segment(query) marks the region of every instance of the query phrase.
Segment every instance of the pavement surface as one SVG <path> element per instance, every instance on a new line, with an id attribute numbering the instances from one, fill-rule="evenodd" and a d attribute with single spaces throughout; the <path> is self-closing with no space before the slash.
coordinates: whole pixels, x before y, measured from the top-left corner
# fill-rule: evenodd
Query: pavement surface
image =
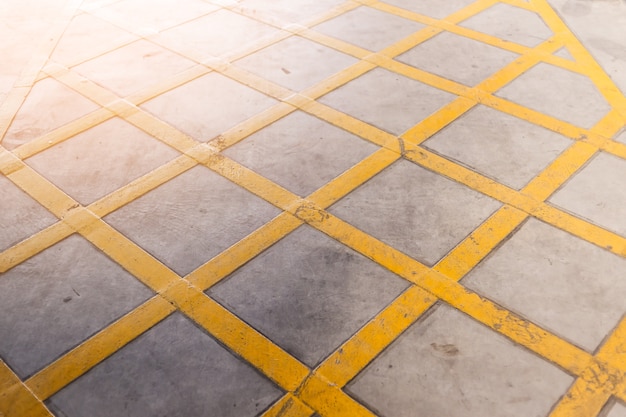
<path id="1" fill-rule="evenodd" d="M 241 0 L 7 0 L 0 7 L 0 221 L 0 417 L 195 416 L 243 417 L 476 416 L 625 417 L 626 405 L 626 2 L 619 0 Z"/>

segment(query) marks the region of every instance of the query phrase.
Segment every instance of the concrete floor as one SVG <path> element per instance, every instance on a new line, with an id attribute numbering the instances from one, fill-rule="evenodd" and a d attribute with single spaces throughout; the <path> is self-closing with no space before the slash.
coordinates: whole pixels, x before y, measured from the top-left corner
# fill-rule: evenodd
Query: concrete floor
<path id="1" fill-rule="evenodd" d="M 626 3 L 622 0 L 241 0 L 6 0 L 0 8 L 0 226 L 0 417 L 177 416 L 185 417 L 482 416 L 625 417 L 626 410 Z"/>

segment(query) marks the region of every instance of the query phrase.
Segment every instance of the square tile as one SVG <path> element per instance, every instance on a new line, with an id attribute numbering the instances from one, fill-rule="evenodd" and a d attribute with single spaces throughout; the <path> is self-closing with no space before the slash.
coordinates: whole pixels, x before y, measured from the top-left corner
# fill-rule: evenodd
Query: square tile
<path id="1" fill-rule="evenodd" d="M 245 0 L 240 2 L 240 7 L 254 14 L 260 14 L 268 17 L 276 21 L 285 24 L 299 22 L 320 14 L 344 3 L 344 0 L 274 0 L 270 1 L 262 0 Z"/>
<path id="2" fill-rule="evenodd" d="M 234 356 L 180 313 L 174 313 L 49 399 L 46 405 L 59 416 L 70 417 L 94 416 L 103 417 L 134 416 L 192 416 L 213 415 L 227 417 L 256 417 L 282 395 L 281 391 L 268 380 Z"/>
<path id="3" fill-rule="evenodd" d="M 423 146 L 465 165 L 512 188 L 521 189 L 564 150 L 571 145 L 572 141 L 556 133 L 510 115 L 479 105 L 423 143 Z"/>
<path id="4" fill-rule="evenodd" d="M 121 96 L 126 96 L 132 93 L 160 82 L 195 65 L 195 63 L 156 45 L 144 40 L 140 40 L 82 64 L 74 68 L 75 71 Z"/>
<path id="5" fill-rule="evenodd" d="M 155 41 L 176 50 L 191 54 L 195 58 L 200 61 L 212 56 L 219 56 L 232 53 L 239 50 L 265 36 L 275 33 L 277 29 L 263 23 L 224 9 L 215 12 L 161 33 L 152 38 Z"/>
<path id="6" fill-rule="evenodd" d="M 626 184 L 626 161 L 610 154 L 600 153 L 589 162 L 587 166 L 574 175 L 568 182 L 549 199 L 550 203 L 563 208 L 568 211 L 588 219 L 599 225 L 626 237 L 626 195 L 624 191 Z"/>
<path id="7" fill-rule="evenodd" d="M 267 222 L 280 213 L 278 209 L 203 166 L 196 166 L 107 216 L 105 220 L 175 271 L 181 275 L 186 275 L 207 261 Z"/>
<path id="8" fill-rule="evenodd" d="M 87 13 L 83 13 L 75 16 L 63 34 L 55 48 L 51 56 L 52 60 L 68 65 L 73 65 L 77 64 L 83 60 L 92 58 L 96 56 L 109 51 L 119 46 L 137 39 L 137 36 L 119 28 L 112 24 Z"/>
<path id="9" fill-rule="evenodd" d="M 135 308 L 152 296 L 152 292 L 79 235 L 73 235 L 0 275 L 0 355 L 23 380 L 123 315 Z"/>
<path id="10" fill-rule="evenodd" d="M 100 108 L 96 104 L 68 87 L 51 78 L 46 78 L 35 84 L 13 120 L 2 142 L 3 146 L 10 150 L 14 149 L 39 137 L 57 128 Z"/>
<path id="11" fill-rule="evenodd" d="M 308 226 L 302 226 L 234 273 L 228 278 L 209 290 L 209 295 L 215 298 L 236 314 L 303 362 L 312 367 L 318 364 L 403 291 L 409 284 L 356 252 Z"/>
<path id="12" fill-rule="evenodd" d="M 378 51 L 400 40 L 425 27 L 421 24 L 398 16 L 387 13 L 366 6 L 362 6 L 314 27 L 314 30 L 372 51 Z"/>
<path id="13" fill-rule="evenodd" d="M 381 68 L 377 68 L 354 80 L 322 97 L 318 101 L 398 136 L 453 100 L 456 96 L 414 80 Z"/>
<path id="14" fill-rule="evenodd" d="M 228 156 L 284 187 L 302 196 L 307 196 L 380 148 L 356 136 L 305 113 L 297 111 L 252 135 L 224 152 Z"/>
<path id="15" fill-rule="evenodd" d="M 239 60 L 235 62 L 236 66 L 260 76 L 270 81 L 288 88 L 294 91 L 300 91 L 321 81 L 357 62 L 357 59 L 327 47 L 297 36 L 292 36 L 280 42 Z"/>
<path id="16" fill-rule="evenodd" d="M 432 266 L 468 235 L 496 210 L 501 205 L 492 199 L 466 187 L 405 160 L 399 160 L 331 207 L 330 212 L 366 232 L 412 257 Z"/>
<path id="17" fill-rule="evenodd" d="M 447 0 L 444 2 L 437 0 L 385 0 L 384 3 L 390 4 L 410 11 L 437 18 L 441 19 L 464 8 L 474 2 L 474 0 Z"/>
<path id="18" fill-rule="evenodd" d="M 478 84 L 492 75 L 514 60 L 518 55 L 508 51 L 448 32 L 443 32 L 420 44 L 395 59 L 415 67 L 441 76 L 448 79 L 470 86 Z"/>
<path id="19" fill-rule="evenodd" d="M 626 406 L 625 406 L 621 403 L 616 402 L 613 406 L 611 410 L 607 415 L 607 417 L 626 417 Z"/>
<path id="20" fill-rule="evenodd" d="M 398 417 L 431 416 L 459 416 L 476 417 L 491 416 L 508 417 L 548 415 L 552 407 L 566 391 L 574 379 L 556 367 L 447 305 L 438 305 L 433 312 L 420 320 L 410 328 L 348 385 L 347 390 L 382 415 Z"/>
<path id="21" fill-rule="evenodd" d="M 602 340 L 617 324 L 624 313 L 624 300 L 626 296 L 626 283 L 623 278 L 626 267 L 626 260 L 558 229 L 531 218 L 522 228 L 463 279 L 463 284 L 507 308 L 517 312 L 539 325 L 569 340 L 592 353 Z"/>
<path id="22" fill-rule="evenodd" d="M 213 72 L 189 82 L 182 86 L 161 95 L 145 103 L 141 107 L 196 139 L 205 142 L 212 139 L 232 127 L 265 110 L 278 102 L 269 97 L 220 74 Z"/>
<path id="23" fill-rule="evenodd" d="M 538 14 L 510 5 L 502 3 L 498 3 L 493 6 L 463 22 L 459 25 L 509 41 L 531 47 L 537 46 L 544 41 L 548 40 L 553 34 Z"/>
<path id="24" fill-rule="evenodd" d="M 26 160 L 27 164 L 40 173 L 83 205 L 87 205 L 127 184 L 178 156 L 178 152 L 130 124 L 117 117 L 94 127 Z"/>
<path id="25" fill-rule="evenodd" d="M 40 231 L 56 222 L 56 217 L 10 181 L 10 180 L 0 174 L 0 231 L 0 252 L 5 250 L 32 235 Z"/>
<path id="26" fill-rule="evenodd" d="M 499 91 L 496 95 L 551 116 L 584 128 L 592 128 L 611 109 L 609 105 L 593 84 L 590 79 L 582 75 L 544 63 L 540 63 L 516 79 Z"/>
<path id="27" fill-rule="evenodd" d="M 127 30 L 146 35 L 155 33 L 193 19 L 219 9 L 215 5 L 199 0 L 122 0 L 90 12 L 97 16 L 105 19 Z"/>

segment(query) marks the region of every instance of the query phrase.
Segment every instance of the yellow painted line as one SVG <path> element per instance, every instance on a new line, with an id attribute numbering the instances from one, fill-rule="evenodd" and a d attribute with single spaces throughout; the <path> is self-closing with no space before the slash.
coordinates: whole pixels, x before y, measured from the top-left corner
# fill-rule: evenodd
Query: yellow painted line
<path id="1" fill-rule="evenodd" d="M 25 167 L 25 164 L 13 153 L 0 146 L 0 171 L 3 175 L 8 176 L 17 171 Z"/>
<path id="2" fill-rule="evenodd" d="M 25 383 L 39 399 L 45 400 L 110 356 L 149 329 L 171 314 L 175 309 L 172 305 L 160 296 L 155 296 L 131 312 L 121 318 L 67 353 L 28 379 Z"/>
<path id="3" fill-rule="evenodd" d="M 373 413 L 353 399 L 331 383 L 322 379 L 318 376 L 312 374 L 305 382 L 296 393 L 301 400 L 315 410 L 323 417 L 348 417 L 376 417 Z"/>
<path id="4" fill-rule="evenodd" d="M 373 52 L 368 50 L 341 40 L 310 29 L 304 29 L 297 34 L 302 37 L 350 55 L 357 58 L 362 59 Z"/>
<path id="5" fill-rule="evenodd" d="M 589 382 L 582 378 L 578 378 L 557 405 L 553 409 L 548 417 L 594 417 L 598 416 L 604 406 L 609 399 L 611 394 L 595 390 L 593 386 Z"/>
<path id="6" fill-rule="evenodd" d="M 294 92 L 289 89 L 243 69 L 230 64 L 222 68 L 218 66 L 211 67 L 216 71 L 238 82 L 276 99 L 282 100 L 292 95 Z"/>
<path id="7" fill-rule="evenodd" d="M 51 226 L 29 237 L 24 240 L 0 253 L 0 274 L 5 272 L 59 242 L 74 233 L 74 229 L 63 222 L 57 222 Z"/>
<path id="8" fill-rule="evenodd" d="M 524 9 L 531 11 L 536 12 L 536 11 L 532 4 L 531 4 L 525 0 L 499 0 L 500 2 L 505 3 Z"/>
<path id="9" fill-rule="evenodd" d="M 311 98 L 316 99 L 329 92 L 343 85 L 375 68 L 375 65 L 364 61 L 360 61 L 339 72 L 329 77 L 315 85 L 304 90 L 300 94 Z"/>
<path id="10" fill-rule="evenodd" d="M 309 374 L 308 368 L 233 314 L 186 281 L 181 280 L 164 291 L 162 295 L 171 302 L 181 311 L 226 345 L 230 349 L 255 367 L 285 390 L 292 392 L 298 388 Z"/>
<path id="11" fill-rule="evenodd" d="M 194 286 L 204 291 L 214 285 L 247 262 L 300 226 L 302 221 L 283 211 L 282 213 L 265 225 L 258 229 L 192 272 L 185 278 Z"/>
<path id="12" fill-rule="evenodd" d="M 81 235 L 92 243 L 112 259 L 146 285 L 159 294 L 174 283 L 180 280 L 180 277 L 174 272 L 151 255 L 146 252 L 129 239 L 114 229 L 103 221 L 99 220 L 80 231 Z"/>
<path id="13" fill-rule="evenodd" d="M 136 105 L 138 105 L 154 98 L 166 92 L 170 91 L 187 83 L 193 80 L 203 76 L 211 72 L 211 70 L 202 65 L 197 65 L 171 76 L 158 83 L 152 85 L 136 92 L 127 97 L 126 100 Z"/>
<path id="14" fill-rule="evenodd" d="M 411 286 L 402 294 L 332 354 L 316 369 L 315 373 L 339 387 L 343 387 L 404 331 L 428 310 L 438 300 L 430 294 L 416 286 Z"/>
<path id="15" fill-rule="evenodd" d="M 177 158 L 163 165 L 100 199 L 88 206 L 91 211 L 99 217 L 103 217 L 129 203 L 188 170 L 197 165 L 197 161 L 194 160 L 185 155 L 182 155 Z"/>
<path id="16" fill-rule="evenodd" d="M 32 392 L 24 385 L 16 374 L 14 374 L 4 362 L 0 360 L 0 417 L 54 417 L 51 413 L 40 400 L 36 398 Z"/>
<path id="17" fill-rule="evenodd" d="M 125 120 L 169 146 L 183 153 L 198 145 L 197 141 L 170 125 L 162 121 L 156 117 L 142 110 L 140 110 L 125 118 Z"/>
<path id="18" fill-rule="evenodd" d="M 354 9 L 360 5 L 356 2 L 351 1 L 347 1 L 343 3 L 310 18 L 306 19 L 298 24 L 307 27 L 311 27 L 332 19 L 338 16 Z"/>
<path id="19" fill-rule="evenodd" d="M 315 412 L 312 410 L 291 393 L 289 393 L 284 396 L 260 416 L 263 417 L 311 417 Z"/>
<path id="20" fill-rule="evenodd" d="M 253 54 L 266 47 L 277 43 L 291 36 L 293 33 L 283 30 L 278 30 L 277 32 L 264 36 L 249 44 L 242 48 L 231 50 L 218 57 L 227 62 L 233 62 L 249 55 Z M 206 58 L 201 61 L 205 62 Z"/>

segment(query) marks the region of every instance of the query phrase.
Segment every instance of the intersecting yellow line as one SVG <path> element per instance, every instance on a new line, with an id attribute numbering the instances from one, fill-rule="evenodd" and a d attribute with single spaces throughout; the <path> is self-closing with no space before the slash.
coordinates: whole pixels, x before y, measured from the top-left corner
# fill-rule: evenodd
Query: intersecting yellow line
<path id="1" fill-rule="evenodd" d="M 623 347 L 610 339 L 604 346 L 613 350 L 598 359 L 456 283 L 530 215 L 566 229 L 574 229 L 581 237 L 603 246 L 610 239 L 613 251 L 625 257 L 623 239 L 542 202 L 602 146 L 623 155 L 622 148 L 609 139 L 618 126 L 614 112 L 569 149 L 519 193 L 426 151 L 418 144 L 479 103 L 502 107 L 514 104 L 488 95 L 519 74 L 497 74 L 473 90 L 421 72 L 418 78 L 428 78 L 437 88 L 446 83 L 463 96 L 403 135 L 404 141 L 314 101 L 320 96 L 377 66 L 392 65 L 396 73 L 408 72 L 379 54 L 362 56 L 364 52 L 315 34 L 304 27 L 287 29 L 342 50 L 347 48 L 369 62 L 362 62 L 298 95 L 222 62 L 207 63 L 210 68 L 283 101 L 246 125 L 243 133 L 234 129 L 207 144 L 200 144 L 134 106 L 175 85 L 162 85 L 125 100 L 102 94 L 108 115 L 117 114 L 183 153 L 181 157 L 85 208 L 80 206 L 22 163 L 24 156 L 46 149 L 43 139 L 37 145 L 0 153 L 0 171 L 63 220 L 0 255 L 1 265 L 15 265 L 1 256 L 22 254 L 76 230 L 159 294 L 29 379 L 25 386 L 14 380 L 13 386 L 23 395 L 24 404 L 43 406 L 33 398 L 45 399 L 178 308 L 288 392 L 265 415 L 310 416 L 315 409 L 321 416 L 373 414 L 340 389 L 440 298 L 447 303 L 579 377 L 578 381 L 591 381 L 586 374 L 599 368 L 602 375 L 618 375 L 613 394 L 624 395 L 622 359 L 616 353 Z M 305 222 L 358 251 L 414 284 L 312 371 L 202 292 Z M 204 165 L 284 210 L 281 215 L 194 271 L 184 280 L 99 219 L 107 214 L 199 163 Z M 402 156 L 506 203 L 432 269 L 425 266 L 324 211 L 324 209 Z M 218 152 L 298 108 L 304 110 L 384 147 L 307 198 L 296 196 Z M 107 92 L 77 84 L 73 74 L 62 70 L 52 74 L 89 97 Z M 458 22 L 485 9 L 496 1 L 479 1 L 441 22 Z M 404 40 L 384 51 L 390 57 L 424 40 L 424 34 Z M 310 21 L 317 23 L 354 8 L 346 4 Z M 537 47 L 526 52 L 529 67 L 547 56 Z M 108 351 L 94 357 L 92 348 L 102 338 Z M 526 112 L 524 118 L 537 124 L 537 114 Z M 559 42 L 544 43 L 550 52 L 561 46 Z M 548 120 L 554 131 L 561 128 L 563 122 Z M 594 404 L 605 404 L 607 397 L 593 396 Z M 81 122 L 84 129 L 100 119 Z M 186 81 L 188 73 L 175 80 L 179 85 Z M 116 331 L 124 335 L 116 346 Z M 143 317 L 136 326 L 125 324 Z M 422 32 L 431 36 L 434 28 Z M 0 381 L 12 381 L 8 375 Z M 59 131 L 58 140 L 66 139 Z M 378 2 L 361 2 L 374 6 Z"/>

